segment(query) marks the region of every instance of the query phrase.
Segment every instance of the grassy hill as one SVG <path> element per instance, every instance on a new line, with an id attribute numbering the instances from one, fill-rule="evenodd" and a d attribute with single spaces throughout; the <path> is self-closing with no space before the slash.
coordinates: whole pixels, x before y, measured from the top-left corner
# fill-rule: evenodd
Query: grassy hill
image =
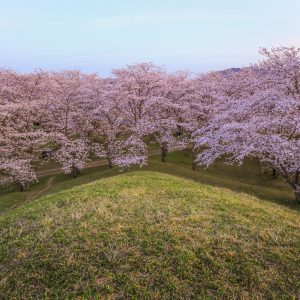
<path id="1" fill-rule="evenodd" d="M 88 298 L 184 299 L 197 298 L 286 298 L 299 297 L 300 285 L 300 212 L 289 204 L 290 195 L 283 182 L 266 178 L 255 179 L 252 162 L 237 171 L 231 173 L 220 165 L 206 171 L 192 172 L 188 167 L 190 159 L 188 151 L 171 154 L 169 162 L 162 166 L 155 157 L 147 170 L 130 172 L 115 176 L 119 171 L 103 169 L 101 173 L 90 170 L 88 175 L 72 180 L 59 181 L 59 175 L 53 179 L 57 184 L 48 190 L 50 194 L 5 213 L 0 218 L 0 298 L 56 298 L 60 299 L 81 297 Z M 281 204 L 287 194 L 287 202 Z"/>
<path id="2" fill-rule="evenodd" d="M 256 161 L 247 160 L 243 166 L 234 166 L 226 165 L 221 161 L 215 163 L 212 167 L 205 169 L 198 167 L 196 171 L 192 171 L 191 167 L 192 161 L 192 154 L 189 149 L 170 153 L 166 163 L 161 163 L 158 155 L 150 157 L 149 166 L 143 169 L 161 172 L 191 179 L 197 182 L 206 183 L 215 186 L 228 188 L 240 192 L 244 192 L 258 197 L 267 201 L 275 202 L 294 209 L 300 211 L 299 205 L 295 204 L 293 192 L 289 185 L 279 177 L 275 180 L 271 175 L 261 174 L 259 163 Z M 16 190 L 14 185 L 4 189 L 0 187 L 0 216 L 6 214 L 27 202 L 48 194 L 53 193 L 94 181 L 98 179 L 106 178 L 120 174 L 120 172 L 117 168 L 109 169 L 107 164 L 82 170 L 82 174 L 76 179 L 62 174 L 54 174 L 40 178 L 38 183 L 31 186 L 30 190 L 22 193 Z M 44 167 L 53 167 L 51 164 Z M 139 168 L 132 170 L 142 170 Z"/>

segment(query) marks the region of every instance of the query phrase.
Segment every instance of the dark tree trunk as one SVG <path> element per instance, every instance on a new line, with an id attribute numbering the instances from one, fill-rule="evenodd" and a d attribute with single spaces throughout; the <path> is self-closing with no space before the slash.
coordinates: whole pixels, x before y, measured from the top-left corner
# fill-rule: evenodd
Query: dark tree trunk
<path id="1" fill-rule="evenodd" d="M 300 188 L 299 181 L 300 171 L 299 168 L 296 172 L 293 186 L 295 190 L 295 199 L 298 205 L 299 203 L 300 205 Z"/>
<path id="2" fill-rule="evenodd" d="M 272 176 L 273 178 L 277 178 L 277 170 L 274 168 L 272 168 Z"/>
<path id="3" fill-rule="evenodd" d="M 297 170 L 295 178 L 295 183 L 298 187 L 300 184 L 299 180 L 300 176 L 300 170 Z"/>
<path id="4" fill-rule="evenodd" d="M 114 167 L 113 166 L 112 162 L 110 157 L 107 158 L 109 167 L 110 168 Z"/>
<path id="5" fill-rule="evenodd" d="M 195 171 L 196 169 L 197 164 L 196 163 L 195 161 L 196 157 L 193 151 L 192 156 L 192 160 L 193 158 L 192 165 L 192 170 Z"/>
<path id="6" fill-rule="evenodd" d="M 74 178 L 76 178 L 79 172 L 78 168 L 74 166 L 73 165 L 71 172 L 71 174 L 70 175 Z"/>
<path id="7" fill-rule="evenodd" d="M 167 153 L 168 155 L 168 150 L 166 146 L 162 146 L 161 149 L 161 162 L 165 162 L 166 161 Z"/>
<path id="8" fill-rule="evenodd" d="M 17 185 L 20 191 L 23 192 L 28 190 L 29 188 L 29 184 L 27 183 L 17 183 Z"/>
<path id="9" fill-rule="evenodd" d="M 295 199 L 298 205 L 299 203 L 300 205 L 300 187 L 297 187 L 295 191 Z"/>
<path id="10" fill-rule="evenodd" d="M 195 171 L 196 169 L 196 162 L 194 160 L 192 163 L 192 170 Z"/>
<path id="11" fill-rule="evenodd" d="M 23 192 L 24 191 L 24 187 L 23 184 L 19 183 L 21 184 L 18 184 L 18 185 L 20 192 Z"/>

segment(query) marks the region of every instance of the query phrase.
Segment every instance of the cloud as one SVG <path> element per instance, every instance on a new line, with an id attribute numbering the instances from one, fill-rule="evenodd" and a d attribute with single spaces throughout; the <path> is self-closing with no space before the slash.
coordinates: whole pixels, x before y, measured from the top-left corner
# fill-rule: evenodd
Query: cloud
<path id="1" fill-rule="evenodd" d="M 252 17 L 247 15 L 228 15 L 206 14 L 140 14 L 136 15 L 115 16 L 98 18 L 91 20 L 90 25 L 98 29 L 117 29 L 130 26 L 141 25 L 146 24 L 165 23 L 188 22 L 207 22 L 230 21 L 242 21 L 248 19 L 252 19 Z"/>

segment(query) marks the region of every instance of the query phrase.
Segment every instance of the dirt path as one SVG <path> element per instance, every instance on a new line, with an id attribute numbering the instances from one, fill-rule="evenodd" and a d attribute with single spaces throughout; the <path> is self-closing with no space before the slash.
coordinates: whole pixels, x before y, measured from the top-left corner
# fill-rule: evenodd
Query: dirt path
<path id="1" fill-rule="evenodd" d="M 42 177 L 59 174 L 60 173 L 62 173 L 60 168 L 52 168 L 52 169 L 37 171 L 37 175 L 39 178 Z M 107 160 L 99 160 L 95 161 L 89 162 L 85 164 L 84 169 L 100 166 L 107 165 Z M 149 156 L 153 156 L 158 155 L 162 152 L 161 151 L 160 149 L 154 149 L 149 152 Z"/>
<path id="2" fill-rule="evenodd" d="M 37 198 L 42 194 L 51 188 L 52 188 L 53 184 L 53 181 L 55 177 L 49 177 L 46 183 L 46 186 L 42 189 L 38 191 L 33 192 L 30 196 L 26 201 L 31 200 L 35 198 Z"/>
<path id="3" fill-rule="evenodd" d="M 43 189 L 36 191 L 29 192 L 27 191 L 28 194 L 24 201 L 21 202 L 16 204 L 17 205 L 12 206 L 11 209 L 14 209 L 24 205 L 25 204 L 30 201 L 34 199 L 39 197 L 42 194 L 48 190 L 52 188 L 53 184 L 54 176 L 52 176 L 47 179 L 45 187 Z"/>

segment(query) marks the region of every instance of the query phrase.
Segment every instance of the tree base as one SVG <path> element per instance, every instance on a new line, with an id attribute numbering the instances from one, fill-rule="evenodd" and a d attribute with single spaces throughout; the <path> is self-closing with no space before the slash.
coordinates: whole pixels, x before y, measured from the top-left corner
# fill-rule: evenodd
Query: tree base
<path id="1" fill-rule="evenodd" d="M 25 183 L 25 184 L 20 183 L 18 184 L 17 184 L 19 188 L 20 191 L 23 192 L 28 190 L 29 188 L 29 183 Z"/>
<path id="2" fill-rule="evenodd" d="M 166 148 L 162 148 L 161 151 L 161 162 L 166 162 L 167 154 L 168 154 L 168 150 Z"/>
<path id="3" fill-rule="evenodd" d="M 109 167 L 111 170 L 113 167 L 112 161 L 110 157 L 107 158 Z"/>
<path id="4" fill-rule="evenodd" d="M 195 171 L 196 169 L 196 163 L 194 161 L 192 164 L 192 170 Z"/>
<path id="5" fill-rule="evenodd" d="M 298 190 L 295 190 L 295 199 L 298 204 L 300 204 L 300 189 L 296 189 Z"/>

